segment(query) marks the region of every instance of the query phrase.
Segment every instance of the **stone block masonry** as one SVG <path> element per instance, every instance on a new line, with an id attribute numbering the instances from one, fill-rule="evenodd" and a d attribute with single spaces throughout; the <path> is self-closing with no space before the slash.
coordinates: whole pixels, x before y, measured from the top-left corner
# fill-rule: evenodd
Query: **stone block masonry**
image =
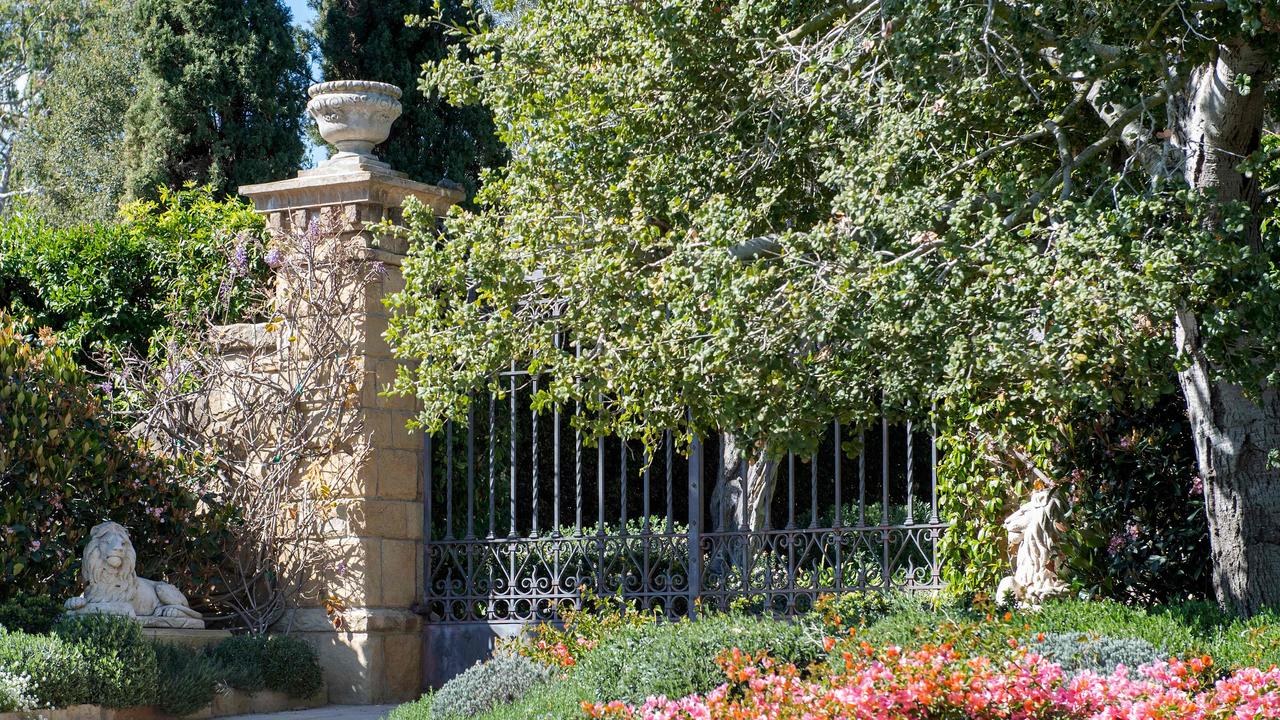
<path id="1" fill-rule="evenodd" d="M 342 239 L 361 245 L 368 262 L 381 262 L 387 271 L 381 281 L 350 291 L 365 294 L 351 341 L 358 349 L 366 379 L 359 396 L 359 419 L 370 442 L 369 452 L 353 483 L 339 489 L 336 510 L 329 526 L 331 541 L 342 557 L 334 576 L 321 579 L 344 608 L 341 627 L 335 627 L 323 606 L 291 607 L 279 627 L 310 642 L 319 654 L 332 704 L 374 704 L 414 700 L 422 692 L 425 648 L 422 619 L 410 609 L 422 598 L 422 436 L 409 434 L 404 424 L 418 409 L 411 399 L 381 397 L 397 366 L 383 337 L 389 318 L 381 300 L 404 285 L 400 265 L 408 248 L 401 237 L 379 237 L 368 228 L 385 220 L 400 221 L 404 200 L 413 196 L 440 215 L 462 198 L 460 192 L 415 182 L 382 165 L 363 161 L 331 163 L 288 180 L 240 188 L 275 230 L 302 229 L 321 216 L 342 218 Z M 340 454 L 328 458 L 331 464 L 351 461 Z"/>

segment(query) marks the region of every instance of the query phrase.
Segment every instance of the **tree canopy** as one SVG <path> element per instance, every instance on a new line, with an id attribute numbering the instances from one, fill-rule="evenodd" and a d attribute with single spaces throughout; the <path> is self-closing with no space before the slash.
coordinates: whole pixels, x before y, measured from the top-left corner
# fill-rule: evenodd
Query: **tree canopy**
<path id="1" fill-rule="evenodd" d="M 125 142 L 128 192 L 134 197 L 152 198 L 158 185 L 176 188 L 187 182 L 212 185 L 220 194 L 232 193 L 240 185 L 283 178 L 295 171 L 303 156 L 302 122 L 308 73 L 304 57 L 296 44 L 288 11 L 279 0 L 244 0 L 236 2 L 212 2 L 208 0 L 139 0 L 136 13 L 139 24 L 141 71 L 136 97 L 127 114 Z"/>
<path id="2" fill-rule="evenodd" d="M 564 0 L 521 7 L 512 22 L 454 29 L 463 42 L 425 76 L 447 99 L 490 106 L 513 160 L 479 192 L 477 213 L 455 213 L 439 238 L 427 214 L 417 213 L 418 250 L 405 266 L 407 290 L 396 298 L 391 340 L 401 353 L 423 361 L 400 378 L 399 388 L 424 400 L 423 426 L 464 418 L 470 395 L 515 361 L 555 377 L 540 390 L 542 402 L 582 401 L 591 409 L 591 431 L 655 437 L 658 428 L 734 431 L 765 454 L 812 448 L 822 422 L 866 423 L 880 415 L 933 415 L 944 428 L 979 428 L 995 439 L 991 451 L 1038 468 L 1012 426 L 1053 427 L 1082 409 L 1153 400 L 1181 377 L 1207 490 L 1218 597 L 1245 612 L 1280 601 L 1280 557 L 1259 538 L 1280 520 L 1280 499 L 1264 493 L 1276 471 L 1264 469 L 1280 419 L 1272 386 L 1280 360 L 1280 279 L 1274 270 L 1278 233 L 1276 53 L 1280 52 L 1280 4 L 1267 2 L 1001 2 L 882 0 L 835 4 L 800 0 L 674 0 L 660 4 Z M 1230 517 L 1228 502 L 1242 496 L 1250 510 Z"/>

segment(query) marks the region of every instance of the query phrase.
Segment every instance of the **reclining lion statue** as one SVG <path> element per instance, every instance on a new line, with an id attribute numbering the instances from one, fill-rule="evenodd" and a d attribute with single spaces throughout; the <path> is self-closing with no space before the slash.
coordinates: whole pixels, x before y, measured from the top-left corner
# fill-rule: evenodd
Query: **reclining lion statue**
<path id="1" fill-rule="evenodd" d="M 182 628 L 203 629 L 204 625 L 201 614 L 191 608 L 185 596 L 174 586 L 168 583 L 141 578 L 135 574 L 136 554 L 126 529 L 119 524 L 107 521 L 92 528 L 82 561 L 82 576 L 86 586 L 82 595 L 70 598 L 64 604 L 70 614 L 101 614 L 120 615 L 135 618 L 145 627 Z"/>

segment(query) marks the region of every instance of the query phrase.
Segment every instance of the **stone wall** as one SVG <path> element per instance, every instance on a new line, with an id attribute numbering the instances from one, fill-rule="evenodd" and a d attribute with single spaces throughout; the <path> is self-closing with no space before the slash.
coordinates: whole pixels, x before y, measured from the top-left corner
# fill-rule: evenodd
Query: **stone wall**
<path id="1" fill-rule="evenodd" d="M 357 417 L 370 441 L 366 459 L 355 472 L 341 473 L 354 457 L 340 452 L 328 458 L 332 466 L 314 471 L 349 478 L 337 491 L 335 516 L 330 525 L 330 542 L 339 559 L 332 575 L 318 579 L 342 609 L 333 617 L 317 600 L 290 609 L 278 627 L 305 639 L 318 650 L 331 703 L 351 704 L 396 702 L 416 698 L 423 688 L 424 650 L 423 621 L 412 609 L 421 596 L 423 566 L 422 437 L 408 432 L 404 425 L 417 408 L 413 399 L 381 395 L 396 373 L 397 364 L 383 336 L 389 316 L 381 300 L 404 286 L 400 266 L 407 248 L 402 237 L 375 235 L 368 226 L 389 219 L 398 222 L 404 200 L 414 196 L 440 214 L 460 198 L 459 193 L 409 181 L 393 171 L 324 172 L 306 170 L 295 179 L 240 188 L 276 230 L 303 229 L 323 215 L 340 218 L 343 239 L 360 247 L 365 261 L 381 263 L 386 270 L 377 281 L 351 291 L 364 294 L 363 313 L 351 326 L 363 373 Z"/>

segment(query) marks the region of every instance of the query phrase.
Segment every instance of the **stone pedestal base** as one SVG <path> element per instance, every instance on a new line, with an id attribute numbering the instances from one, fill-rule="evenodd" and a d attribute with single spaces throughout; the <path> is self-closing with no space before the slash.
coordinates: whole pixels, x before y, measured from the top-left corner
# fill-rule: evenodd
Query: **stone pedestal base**
<path id="1" fill-rule="evenodd" d="M 423 622 L 419 616 L 407 610 L 361 608 L 344 612 L 345 626 L 336 630 L 321 609 L 299 609 L 290 611 L 277 627 L 310 644 L 317 652 L 323 670 L 330 704 L 378 704 L 403 702 L 417 699 L 422 693 Z"/>
<path id="2" fill-rule="evenodd" d="M 230 637 L 231 633 L 226 630 L 196 629 L 163 628 L 158 627 L 144 627 L 142 633 L 147 639 L 155 642 L 196 647 L 202 647 L 215 645 Z"/>

